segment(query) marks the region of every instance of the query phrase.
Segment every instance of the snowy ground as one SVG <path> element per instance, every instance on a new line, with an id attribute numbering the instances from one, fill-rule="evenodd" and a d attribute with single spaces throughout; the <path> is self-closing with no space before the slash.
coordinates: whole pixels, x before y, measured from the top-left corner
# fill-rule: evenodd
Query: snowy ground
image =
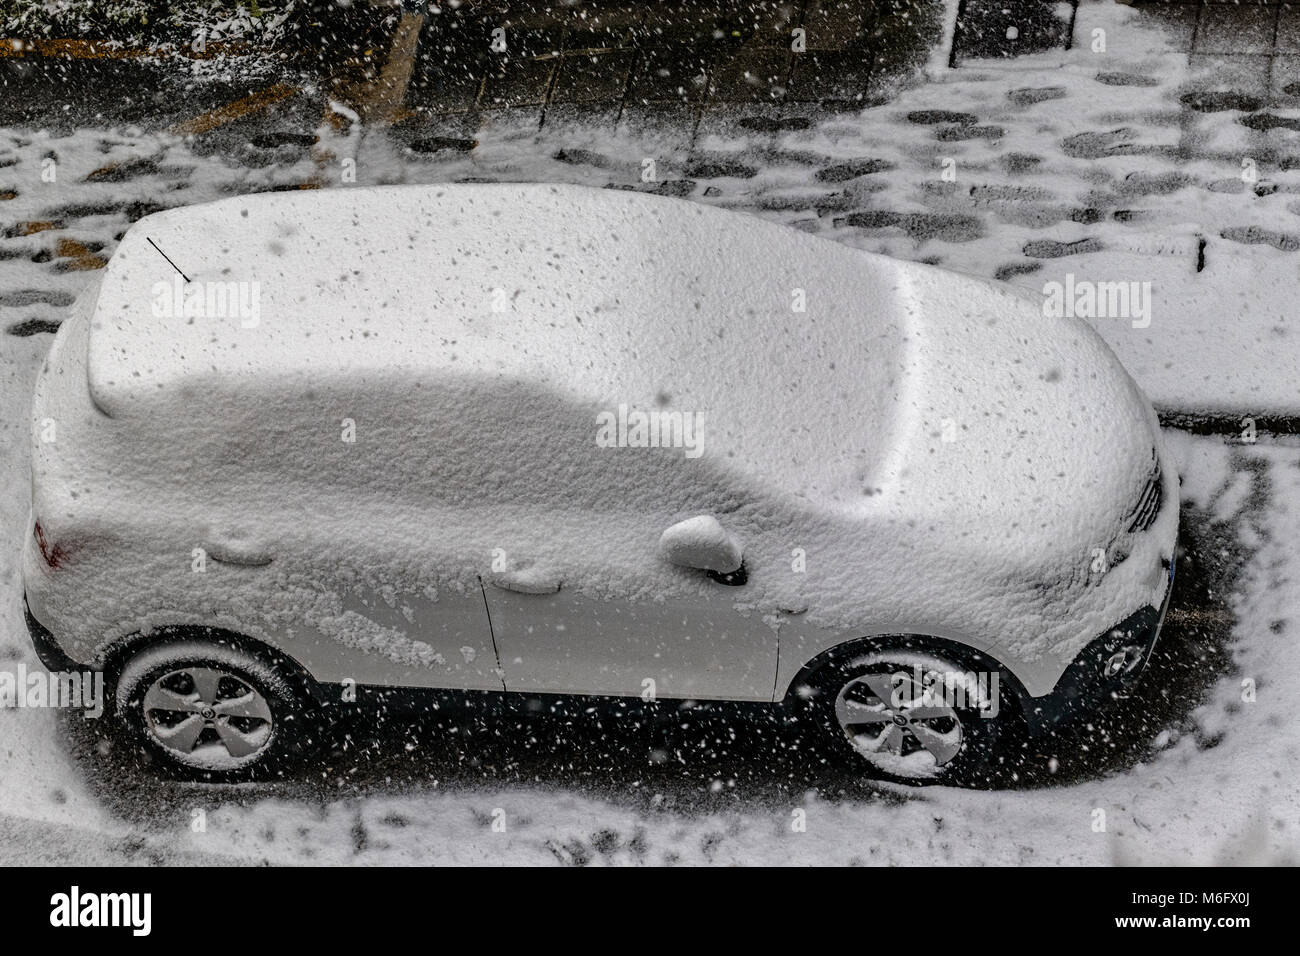
<path id="1" fill-rule="evenodd" d="M 1107 30 L 1106 54 L 1077 41 L 1072 50 L 945 70 L 860 114 L 816 114 L 788 107 L 706 113 L 700 122 L 611 123 L 581 114 L 543 127 L 505 111 L 480 117 L 469 132 L 451 120 L 379 131 L 321 121 L 319 144 L 271 135 L 254 149 L 219 131 L 207 140 L 130 129 L 0 130 L 0 332 L 0 541 L 0 667 L 36 666 L 22 622 L 17 553 L 26 526 L 27 408 L 34 376 L 64 307 L 101 265 L 128 223 L 147 210 L 266 188 L 342 184 L 342 159 L 355 158 L 358 183 L 535 179 L 648 188 L 743 210 L 857 246 L 1019 282 L 1032 290 L 1064 274 L 1154 281 L 1160 298 L 1149 329 L 1114 320 L 1098 325 L 1164 412 L 1194 420 L 1300 415 L 1300 350 L 1281 290 L 1299 246 L 1295 128 L 1241 120 L 1300 103 L 1279 89 L 1231 89 L 1232 77 L 1201 78 L 1184 55 L 1164 52 L 1162 28 L 1123 6 L 1082 3 L 1075 38 Z M 1296 583 L 1300 578 L 1300 447 L 1283 440 L 1251 445 L 1169 431 L 1184 483 L 1184 557 L 1161 652 L 1136 703 L 1117 722 L 1047 745 L 1005 792 L 912 791 L 810 773 L 783 750 L 781 734 L 742 713 L 693 718 L 676 727 L 633 728 L 589 718 L 399 722 L 340 729 L 336 755 L 298 780 L 275 788 L 210 788 L 159 783 L 129 772 L 80 717 L 33 710 L 0 710 L 0 861 L 542 862 L 1111 863 L 1296 862 L 1300 854 L 1300 725 L 1285 690 L 1300 674 Z M 1205 108 L 1204 91 L 1254 95 L 1253 110 Z M 477 146 L 426 149 L 430 135 Z M 1256 159 L 1257 180 L 1242 179 L 1243 157 Z M 641 182 L 644 159 L 655 160 L 655 182 Z M 791 829 L 796 810 L 806 811 L 806 833 Z"/>

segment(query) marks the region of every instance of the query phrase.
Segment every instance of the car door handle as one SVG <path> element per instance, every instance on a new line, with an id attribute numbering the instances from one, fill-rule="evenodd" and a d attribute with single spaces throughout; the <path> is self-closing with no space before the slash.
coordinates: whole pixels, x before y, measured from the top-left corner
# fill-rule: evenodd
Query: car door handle
<path id="1" fill-rule="evenodd" d="M 206 555 L 219 564 L 243 567 L 264 567 L 272 563 L 273 557 L 261 549 L 246 542 L 239 543 L 215 541 L 209 541 L 205 549 Z"/>
<path id="2" fill-rule="evenodd" d="M 533 567 L 529 567 L 500 572 L 495 572 L 488 576 L 488 583 L 498 588 L 520 593 L 540 595 L 559 592 L 561 585 L 558 575 Z"/>
<path id="3" fill-rule="evenodd" d="M 236 567 L 264 567 L 272 561 L 269 554 L 265 554 L 250 548 L 233 548 L 229 545 L 215 544 L 208 544 L 208 557 L 219 564 L 232 564 Z"/>

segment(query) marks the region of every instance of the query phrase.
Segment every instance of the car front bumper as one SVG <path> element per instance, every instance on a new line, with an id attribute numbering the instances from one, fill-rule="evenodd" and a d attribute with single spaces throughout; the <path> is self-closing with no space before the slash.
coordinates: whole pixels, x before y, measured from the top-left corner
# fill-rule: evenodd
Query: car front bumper
<path id="1" fill-rule="evenodd" d="M 1088 644 L 1065 671 L 1051 692 L 1042 697 L 1030 698 L 1025 709 L 1030 733 L 1039 734 L 1073 718 L 1098 713 L 1115 701 L 1129 696 L 1138 684 L 1154 651 L 1174 589 L 1174 569 L 1172 556 L 1167 569 L 1169 580 L 1159 606 L 1150 605 L 1142 608 Z"/>

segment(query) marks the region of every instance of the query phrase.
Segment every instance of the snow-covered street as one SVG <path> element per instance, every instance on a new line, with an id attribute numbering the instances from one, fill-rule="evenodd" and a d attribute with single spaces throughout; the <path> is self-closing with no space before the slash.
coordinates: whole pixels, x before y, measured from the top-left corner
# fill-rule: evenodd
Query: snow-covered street
<path id="1" fill-rule="evenodd" d="M 382 715 L 334 728 L 330 753 L 285 783 L 224 786 L 161 782 L 139 772 L 78 712 L 0 708 L 0 863 L 621 864 L 1294 864 L 1300 861 L 1300 713 L 1289 706 L 1300 669 L 1300 332 L 1290 292 L 1300 245 L 1300 81 L 1282 74 L 1300 58 L 1271 65 L 1266 86 L 1180 47 L 1180 20 L 1104 0 L 1081 0 L 1068 21 L 1073 43 L 1004 59 L 968 57 L 950 67 L 955 0 L 932 12 L 939 38 L 920 72 L 900 72 L 874 103 L 847 109 L 787 101 L 700 109 L 575 107 L 544 114 L 518 109 L 394 117 L 392 103 L 343 101 L 302 87 L 227 123 L 206 109 L 166 124 L 88 121 L 0 126 L 0 649 L 0 669 L 39 668 L 24 621 L 19 549 L 29 531 L 30 405 L 35 379 L 66 308 L 104 266 L 128 225 L 149 212 L 252 192 L 402 183 L 558 182 L 655 192 L 739 211 L 862 249 L 1008 281 L 1038 298 L 1052 282 L 1149 282 L 1147 306 L 1092 321 L 1157 408 L 1182 482 L 1181 549 L 1169 618 L 1137 695 L 1115 715 L 1042 743 L 1003 789 L 905 788 L 801 763 L 793 733 L 740 704 L 648 721 L 573 707 L 570 713 Z M 196 86 L 224 79 L 210 62 Z"/>

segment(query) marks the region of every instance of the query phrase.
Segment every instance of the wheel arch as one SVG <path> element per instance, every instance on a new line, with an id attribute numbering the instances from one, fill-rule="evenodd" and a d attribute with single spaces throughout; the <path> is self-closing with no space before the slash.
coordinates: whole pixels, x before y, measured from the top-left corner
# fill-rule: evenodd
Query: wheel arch
<path id="1" fill-rule="evenodd" d="M 903 649 L 946 657 L 965 669 L 996 671 L 1001 681 L 1011 688 L 1014 702 L 1021 714 L 1030 714 L 1032 697 L 1021 681 L 1012 670 L 979 648 L 950 639 L 922 634 L 893 633 L 859 637 L 826 648 L 805 663 L 789 682 L 779 700 L 783 704 L 789 705 L 806 696 L 806 688 L 815 688 L 817 672 L 865 653 Z"/>
<path id="2" fill-rule="evenodd" d="M 324 699 L 322 687 L 300 661 L 280 648 L 267 642 L 230 629 L 203 625 L 175 625 L 158 627 L 147 631 L 136 631 L 116 641 L 102 656 L 102 669 L 114 682 L 128 661 L 141 651 L 174 643 L 202 641 L 246 652 L 261 659 L 289 677 L 309 699 L 319 703 Z"/>

